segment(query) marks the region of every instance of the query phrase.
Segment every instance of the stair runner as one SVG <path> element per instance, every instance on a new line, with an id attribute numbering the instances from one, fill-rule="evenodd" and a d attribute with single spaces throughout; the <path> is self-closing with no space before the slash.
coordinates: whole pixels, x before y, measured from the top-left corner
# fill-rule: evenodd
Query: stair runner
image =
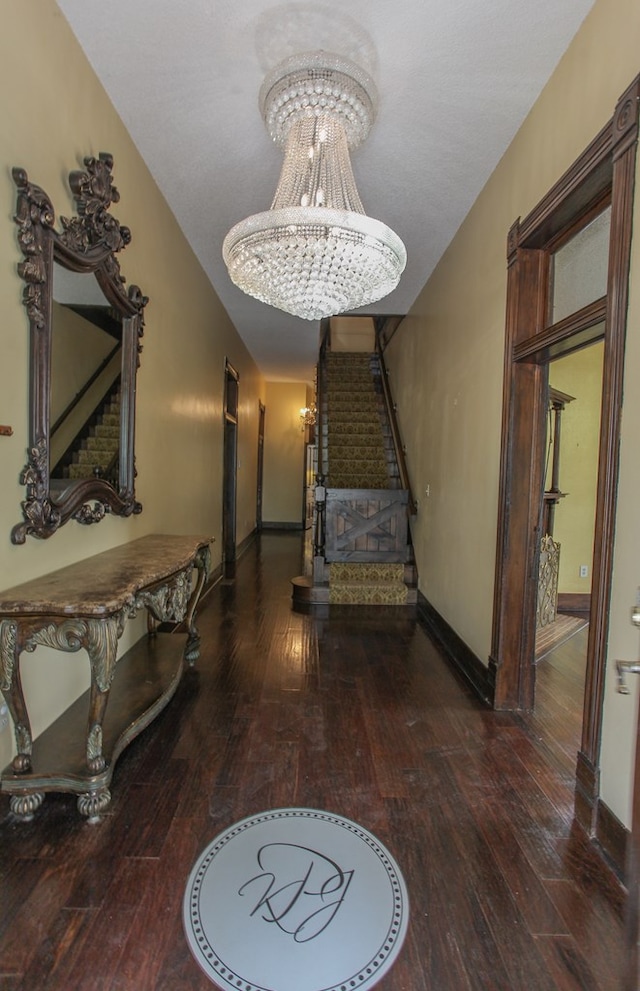
<path id="1" fill-rule="evenodd" d="M 369 353 L 336 352 L 327 354 L 328 486 L 335 488 L 368 488 L 387 489 L 391 485 L 387 466 L 377 396 L 371 371 Z"/>
<path id="2" fill-rule="evenodd" d="M 334 563 L 330 564 L 329 590 L 329 604 L 396 605 L 406 605 L 408 597 L 408 589 L 404 580 L 404 564 L 383 564 L 377 563 L 367 564 Z"/>
<path id="3" fill-rule="evenodd" d="M 113 396 L 100 415 L 99 420 L 92 429 L 90 435 L 84 438 L 80 447 L 73 457 L 73 462 L 69 465 L 66 473 L 69 478 L 76 479 L 91 477 L 96 467 L 100 467 L 104 473 L 118 452 L 120 435 L 120 398 L 119 393 Z"/>
<path id="4" fill-rule="evenodd" d="M 392 485 L 388 470 L 377 396 L 368 353 L 328 352 L 326 369 L 328 473 L 326 482 L 331 488 L 352 489 L 389 489 Z M 403 605 L 407 604 L 408 590 L 404 580 L 404 565 L 375 563 L 332 563 L 329 567 L 329 603 L 334 604 L 377 605 Z"/>

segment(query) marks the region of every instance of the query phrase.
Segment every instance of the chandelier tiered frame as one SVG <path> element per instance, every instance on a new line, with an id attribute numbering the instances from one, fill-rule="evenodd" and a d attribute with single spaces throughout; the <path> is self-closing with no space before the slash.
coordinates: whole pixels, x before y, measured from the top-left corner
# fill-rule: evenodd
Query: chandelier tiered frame
<path id="1" fill-rule="evenodd" d="M 366 139 L 375 118 L 377 97 L 373 81 L 358 65 L 346 59 L 320 51 L 286 59 L 267 76 L 260 91 L 260 109 L 270 137 L 284 149 L 284 162 L 271 209 L 243 220 L 230 230 L 223 243 L 223 256 L 233 282 L 247 294 L 286 312 L 308 320 L 317 320 L 369 304 L 389 294 L 397 285 L 407 260 L 403 242 L 389 227 L 365 214 L 354 180 L 349 153 Z"/>

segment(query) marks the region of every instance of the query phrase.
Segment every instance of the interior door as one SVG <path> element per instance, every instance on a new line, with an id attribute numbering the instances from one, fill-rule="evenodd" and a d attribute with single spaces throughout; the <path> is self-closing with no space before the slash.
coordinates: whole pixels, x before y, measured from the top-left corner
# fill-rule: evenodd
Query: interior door
<path id="1" fill-rule="evenodd" d="M 257 483 L 256 506 L 256 527 L 259 532 L 262 528 L 262 513 L 263 491 L 264 455 L 265 411 L 265 406 L 259 401 L 258 449 L 257 464 Z"/>
<path id="2" fill-rule="evenodd" d="M 223 547 L 223 579 L 231 580 L 235 579 L 236 557 L 236 524 L 238 412 L 239 374 L 227 360 L 225 367 L 224 416 L 223 461 L 223 504 L 222 525 Z"/>

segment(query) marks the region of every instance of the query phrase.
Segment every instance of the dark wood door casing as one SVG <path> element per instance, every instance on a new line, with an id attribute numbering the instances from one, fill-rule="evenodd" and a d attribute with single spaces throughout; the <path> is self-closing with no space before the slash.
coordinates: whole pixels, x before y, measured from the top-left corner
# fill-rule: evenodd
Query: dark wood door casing
<path id="1" fill-rule="evenodd" d="M 257 469 L 256 506 L 256 527 L 259 532 L 262 528 L 263 485 L 264 471 L 264 451 L 265 429 L 265 419 L 266 409 L 263 403 L 259 400 L 258 445 Z"/>
<path id="2" fill-rule="evenodd" d="M 586 346 L 603 333 L 592 329 L 604 319 L 604 370 L 590 621 L 582 742 L 577 764 L 576 814 L 591 833 L 597 794 L 609 604 L 611 585 L 628 288 L 640 86 L 639 75 L 620 99 L 613 117 L 568 171 L 523 221 L 517 220 L 509 231 L 506 330 L 497 555 L 492 643 L 489 665 L 496 709 L 532 709 L 535 689 L 534 642 L 539 535 L 549 358 Z M 579 226 L 610 197 L 612 209 L 607 296 L 552 327 L 547 326 L 549 257 L 560 236 Z"/>
<path id="3" fill-rule="evenodd" d="M 223 572 L 225 579 L 235 579 L 236 550 L 236 507 L 237 485 L 237 445 L 239 374 L 227 359 L 225 365 L 224 412 L 223 441 L 223 504 L 222 509 L 223 553 Z"/>

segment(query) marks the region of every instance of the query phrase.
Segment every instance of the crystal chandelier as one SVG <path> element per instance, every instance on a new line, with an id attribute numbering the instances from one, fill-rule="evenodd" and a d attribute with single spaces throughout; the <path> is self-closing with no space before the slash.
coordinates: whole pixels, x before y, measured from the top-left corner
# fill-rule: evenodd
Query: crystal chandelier
<path id="1" fill-rule="evenodd" d="M 233 282 L 247 294 L 286 312 L 308 320 L 317 320 L 375 302 L 396 288 L 407 260 L 404 244 L 389 227 L 365 214 L 354 180 L 349 153 L 366 139 L 376 114 L 376 93 L 372 79 L 353 62 L 321 51 L 286 59 L 267 76 L 260 91 L 260 109 L 269 134 L 278 145 L 284 146 L 284 163 L 270 210 L 246 218 L 231 229 L 223 242 L 223 256 Z"/>

